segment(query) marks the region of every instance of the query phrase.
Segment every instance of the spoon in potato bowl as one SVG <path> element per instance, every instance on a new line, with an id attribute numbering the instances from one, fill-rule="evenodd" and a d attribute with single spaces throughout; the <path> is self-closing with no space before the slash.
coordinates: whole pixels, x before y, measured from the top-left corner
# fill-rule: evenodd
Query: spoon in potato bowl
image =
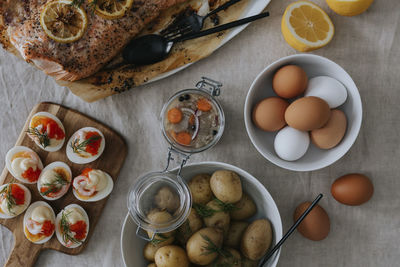
<path id="1" fill-rule="evenodd" d="M 253 21 L 269 16 L 269 11 L 258 15 L 252 16 L 232 22 L 199 32 L 193 32 L 171 39 L 169 39 L 163 36 L 155 34 L 145 35 L 133 40 L 127 45 L 123 51 L 123 59 L 128 63 L 138 65 L 144 65 L 153 64 L 163 60 L 168 56 L 171 51 L 174 44 L 180 42 L 197 38 L 223 31 L 235 27 L 246 24 Z"/>

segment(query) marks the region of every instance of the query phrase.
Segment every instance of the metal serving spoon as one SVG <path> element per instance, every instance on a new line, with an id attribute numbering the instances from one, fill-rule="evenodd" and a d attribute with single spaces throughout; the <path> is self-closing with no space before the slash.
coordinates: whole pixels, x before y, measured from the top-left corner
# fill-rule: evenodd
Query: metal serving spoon
<path id="1" fill-rule="evenodd" d="M 258 266 L 263 267 L 266 262 L 270 259 L 281 246 L 286 240 L 294 231 L 304 219 L 311 211 L 324 195 L 320 194 L 317 197 L 303 213 L 296 221 L 283 237 L 281 239 L 269 252 L 269 253 L 264 256 L 260 262 Z"/>
<path id="2" fill-rule="evenodd" d="M 180 36 L 173 39 L 168 39 L 160 35 L 152 34 L 143 36 L 133 40 L 127 45 L 123 51 L 123 58 L 125 62 L 137 65 L 146 65 L 155 63 L 161 61 L 167 57 L 171 51 L 172 48 L 175 43 L 197 38 L 222 31 L 245 24 L 269 16 L 269 12 L 265 12 L 254 16 L 249 17 L 225 24 L 209 29 L 200 32 L 190 33 L 186 35 Z"/>

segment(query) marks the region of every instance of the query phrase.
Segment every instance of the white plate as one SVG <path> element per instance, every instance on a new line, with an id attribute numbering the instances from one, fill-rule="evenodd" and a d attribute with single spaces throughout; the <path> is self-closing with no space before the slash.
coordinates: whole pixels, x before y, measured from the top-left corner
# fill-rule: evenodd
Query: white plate
<path id="1" fill-rule="evenodd" d="M 188 181 L 197 174 L 204 173 L 208 173 L 210 174 L 217 170 L 222 169 L 234 171 L 241 177 L 243 188 L 245 192 L 249 192 L 256 203 L 257 207 L 257 213 L 252 219 L 266 218 L 270 220 L 273 228 L 273 246 L 282 238 L 282 224 L 280 215 L 277 207 L 272 197 L 261 183 L 255 178 L 244 170 L 225 163 L 215 162 L 204 162 L 202 163 L 191 164 L 184 167 L 181 174 L 184 179 Z M 137 226 L 131 218 L 128 213 L 122 226 L 121 239 L 121 250 L 124 266 L 129 267 L 145 267 L 147 263 L 143 256 L 143 248 L 146 243 L 146 241 L 139 239 L 136 235 Z M 276 267 L 280 254 L 280 249 L 264 266 L 272 267 Z"/>
<path id="2" fill-rule="evenodd" d="M 260 14 L 267 6 L 270 2 L 272 0 L 250 0 L 246 8 L 238 19 Z M 231 29 L 225 36 L 225 37 L 220 44 L 214 51 L 215 51 L 221 47 L 246 28 L 249 24 L 247 24 Z M 190 66 L 197 62 L 192 62 L 170 71 L 162 74 L 150 80 L 146 83 L 145 84 L 157 81 L 168 77 Z"/>

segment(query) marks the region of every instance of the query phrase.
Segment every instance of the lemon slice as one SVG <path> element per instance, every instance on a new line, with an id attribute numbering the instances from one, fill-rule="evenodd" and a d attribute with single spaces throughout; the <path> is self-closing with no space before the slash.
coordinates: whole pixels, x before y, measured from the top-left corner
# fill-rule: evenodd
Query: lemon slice
<path id="1" fill-rule="evenodd" d="M 298 1 L 289 5 L 286 9 L 282 18 L 281 28 L 283 36 L 287 43 L 297 50 L 303 52 L 314 50 L 322 47 L 328 44 L 331 40 L 334 34 L 334 25 L 329 17 L 320 7 L 313 3 L 308 1 Z"/>
<path id="2" fill-rule="evenodd" d="M 74 42 L 80 39 L 83 35 L 87 27 L 87 18 L 86 13 L 81 7 L 77 7 L 72 5 L 72 1 L 66 0 L 54 0 L 56 1 L 51 1 L 44 5 L 41 11 L 40 18 L 40 23 L 42 27 L 45 32 L 49 37 L 57 42 L 64 43 L 69 43 Z"/>
<path id="3" fill-rule="evenodd" d="M 375 0 L 326 0 L 327 3 L 330 8 L 335 12 L 340 15 L 345 16 L 355 16 L 360 14 L 366 11 L 373 2 Z"/>
<path id="4" fill-rule="evenodd" d="M 93 5 L 95 5 L 95 12 L 100 16 L 106 19 L 115 19 L 122 18 L 125 14 L 125 12 L 131 8 L 133 4 L 133 0 L 89 0 L 89 2 Z"/>

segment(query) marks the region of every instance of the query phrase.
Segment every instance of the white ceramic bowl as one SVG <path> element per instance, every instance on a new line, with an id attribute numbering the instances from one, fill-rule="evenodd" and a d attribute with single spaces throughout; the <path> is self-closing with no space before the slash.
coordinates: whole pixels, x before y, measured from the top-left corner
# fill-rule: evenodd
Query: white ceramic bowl
<path id="1" fill-rule="evenodd" d="M 245 101 L 244 114 L 246 130 L 255 148 L 267 159 L 271 162 L 283 168 L 296 171 L 310 171 L 320 169 L 329 166 L 341 158 L 351 147 L 354 143 L 358 135 L 361 126 L 362 118 L 362 105 L 360 96 L 357 88 L 353 80 L 344 69 L 334 62 L 326 58 L 320 56 L 309 54 L 298 54 L 279 59 L 264 69 L 257 77 L 250 88 Z M 283 160 L 276 155 L 274 148 L 274 139 L 277 132 L 265 132 L 257 128 L 252 121 L 252 109 L 258 102 L 267 97 L 276 96 L 272 88 L 272 79 L 274 74 L 279 68 L 289 64 L 294 64 L 302 67 L 310 78 L 323 75 L 329 76 L 338 80 L 347 88 L 348 96 L 346 102 L 338 108 L 346 114 L 348 124 L 346 133 L 343 139 L 339 145 L 329 150 L 322 150 L 311 144 L 306 154 L 298 160 L 292 162 Z"/>
<path id="2" fill-rule="evenodd" d="M 257 206 L 257 214 L 251 219 L 266 218 L 270 219 L 273 229 L 273 246 L 282 238 L 282 224 L 280 215 L 277 207 L 271 196 L 262 184 L 255 178 L 244 170 L 225 163 L 213 162 L 204 162 L 185 166 L 181 173 L 183 178 L 187 181 L 197 174 L 204 173 L 208 173 L 210 174 L 217 170 L 222 169 L 231 170 L 237 173 L 241 178 L 244 191 L 250 193 Z M 127 213 L 122 229 L 121 236 L 121 250 L 123 261 L 126 267 L 145 267 L 147 263 L 143 256 L 143 248 L 146 243 L 146 241 L 139 239 L 136 235 L 137 226 Z M 263 266 L 267 266 L 276 267 L 279 258 L 280 252 L 279 251 Z"/>

